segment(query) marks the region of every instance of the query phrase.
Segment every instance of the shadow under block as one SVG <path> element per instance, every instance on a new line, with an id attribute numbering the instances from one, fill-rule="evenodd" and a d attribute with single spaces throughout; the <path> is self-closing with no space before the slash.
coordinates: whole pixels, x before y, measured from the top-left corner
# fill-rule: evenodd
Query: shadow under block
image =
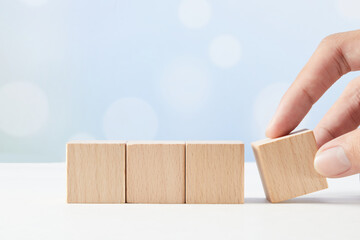
<path id="1" fill-rule="evenodd" d="M 286 136 L 275 139 L 267 139 L 252 143 L 252 147 L 254 152 L 266 196 L 269 201 L 274 203 L 284 201 L 299 196 L 327 188 L 327 183 L 326 179 L 317 173 L 313 164 L 317 149 L 315 138 L 311 130 L 303 130 Z"/>
<path id="2" fill-rule="evenodd" d="M 67 203 L 125 203 L 125 142 L 91 141 L 84 141 L 80 142 L 71 142 L 67 144 Z"/>
<path id="3" fill-rule="evenodd" d="M 186 142 L 186 203 L 211 204 L 238 204 L 244 202 L 244 146 L 242 142 L 224 142 Z"/>
<path id="4" fill-rule="evenodd" d="M 127 173 L 127 203 L 185 203 L 185 142 L 127 142 L 127 157 L 126 161 Z"/>

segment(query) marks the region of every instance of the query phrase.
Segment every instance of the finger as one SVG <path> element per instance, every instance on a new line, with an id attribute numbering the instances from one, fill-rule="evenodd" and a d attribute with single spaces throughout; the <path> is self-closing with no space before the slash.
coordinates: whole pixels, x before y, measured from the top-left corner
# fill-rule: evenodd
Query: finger
<path id="1" fill-rule="evenodd" d="M 351 81 L 335 104 L 334 104 L 319 123 L 314 130 L 316 140 L 319 147 L 331 140 L 355 129 L 359 126 L 360 122 L 360 76 Z"/>
<path id="2" fill-rule="evenodd" d="M 318 151 L 315 158 L 314 165 L 315 169 L 322 175 L 326 177 L 336 178 L 343 177 L 355 174 L 360 172 L 360 128 L 350 132 L 332 140 L 321 147 Z"/>
<path id="3" fill-rule="evenodd" d="M 343 75 L 350 71 L 360 70 L 360 31 L 352 31 L 354 32 L 343 33 L 332 35 L 326 38 L 322 41 L 317 49 L 283 97 L 275 114 L 266 132 L 267 137 L 273 138 L 288 134 L 298 125 L 311 108 L 314 103 L 318 100 L 329 87 Z"/>

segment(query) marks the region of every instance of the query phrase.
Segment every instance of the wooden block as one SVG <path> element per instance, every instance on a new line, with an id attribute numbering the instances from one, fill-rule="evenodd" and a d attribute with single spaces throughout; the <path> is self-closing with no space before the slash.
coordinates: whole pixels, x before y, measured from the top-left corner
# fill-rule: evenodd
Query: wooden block
<path id="1" fill-rule="evenodd" d="M 252 146 L 260 174 L 267 199 L 271 202 L 279 202 L 327 188 L 327 183 L 326 178 L 322 177 L 315 171 L 313 163 L 317 151 L 317 147 L 314 135 L 311 130 L 302 130 L 286 136 L 275 139 L 267 139 L 252 143 Z"/>
<path id="2" fill-rule="evenodd" d="M 83 141 L 81 142 L 71 142 L 67 144 L 67 203 L 125 203 L 125 142 L 97 141 Z"/>
<path id="3" fill-rule="evenodd" d="M 127 156 L 126 160 L 127 174 L 127 203 L 185 203 L 185 142 L 127 142 Z"/>
<path id="4" fill-rule="evenodd" d="M 186 142 L 186 203 L 222 204 L 236 204 L 244 202 L 244 146 L 242 142 L 224 142 Z"/>

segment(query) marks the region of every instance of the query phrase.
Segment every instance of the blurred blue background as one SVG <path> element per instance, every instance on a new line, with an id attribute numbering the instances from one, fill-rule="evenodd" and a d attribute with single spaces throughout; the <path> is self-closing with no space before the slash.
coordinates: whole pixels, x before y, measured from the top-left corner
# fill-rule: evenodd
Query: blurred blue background
<path id="1" fill-rule="evenodd" d="M 65 160 L 65 142 L 75 139 L 215 140 L 242 140 L 246 145 L 246 161 L 254 161 L 249 143 L 264 138 L 264 131 L 282 95 L 314 51 L 321 39 L 332 33 L 357 29 L 360 25 L 360 0 L 323 0 L 313 1 L 259 0 L 255 1 L 223 0 L 130 1 L 118 0 L 97 1 L 93 0 L 0 0 L 0 162 L 52 162 Z M 337 98 L 354 74 L 349 74 L 333 86 L 315 106 L 299 127 L 313 128 Z"/>

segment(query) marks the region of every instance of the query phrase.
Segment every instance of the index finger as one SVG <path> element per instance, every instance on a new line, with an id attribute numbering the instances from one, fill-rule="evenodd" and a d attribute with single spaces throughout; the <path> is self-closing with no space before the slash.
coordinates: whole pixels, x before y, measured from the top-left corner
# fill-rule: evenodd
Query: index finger
<path id="1" fill-rule="evenodd" d="M 266 135 L 271 138 L 279 137 L 287 134 L 297 127 L 301 121 L 309 111 L 314 103 L 322 96 L 327 89 L 343 75 L 351 71 L 360 69 L 360 53 L 352 50 L 360 48 L 360 31 L 352 31 L 354 32 L 343 33 L 332 35 L 323 40 L 308 62 L 299 74 L 296 79 L 284 95 L 272 120 L 267 128 Z"/>

